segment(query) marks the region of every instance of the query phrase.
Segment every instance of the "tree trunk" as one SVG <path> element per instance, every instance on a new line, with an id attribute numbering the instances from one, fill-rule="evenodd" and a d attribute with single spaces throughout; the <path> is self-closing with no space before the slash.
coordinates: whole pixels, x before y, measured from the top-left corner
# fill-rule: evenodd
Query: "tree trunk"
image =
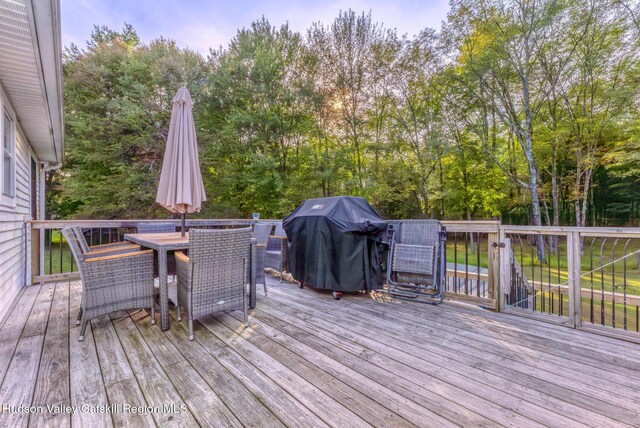
<path id="1" fill-rule="evenodd" d="M 441 201 L 441 207 L 440 218 L 443 219 L 445 218 L 445 196 L 444 198 L 445 191 L 443 174 L 442 163 L 442 156 L 440 156 L 438 160 L 439 168 L 439 174 Z"/>
<path id="2" fill-rule="evenodd" d="M 542 226 L 542 219 L 540 207 L 540 201 L 538 185 L 539 179 L 539 172 L 533 155 L 531 129 L 528 125 L 525 131 L 521 143 L 524 154 L 527 161 L 529 174 L 528 189 L 531 195 L 531 204 L 532 224 L 535 226 Z M 541 263 L 546 263 L 543 235 L 536 235 L 536 243 L 538 259 Z"/>
<path id="3" fill-rule="evenodd" d="M 470 249 L 472 254 L 475 254 L 475 250 L 474 235 L 471 231 L 469 234 L 470 244 Z M 467 221 L 471 221 L 470 211 L 468 206 L 466 207 Z"/>
<path id="4" fill-rule="evenodd" d="M 559 226 L 560 220 L 559 193 L 557 179 L 557 142 L 554 142 L 553 148 L 552 159 L 551 189 L 552 197 L 553 222 L 552 223 L 553 226 Z M 558 250 L 558 235 L 550 235 L 549 242 L 550 250 L 553 254 L 557 254 Z"/>

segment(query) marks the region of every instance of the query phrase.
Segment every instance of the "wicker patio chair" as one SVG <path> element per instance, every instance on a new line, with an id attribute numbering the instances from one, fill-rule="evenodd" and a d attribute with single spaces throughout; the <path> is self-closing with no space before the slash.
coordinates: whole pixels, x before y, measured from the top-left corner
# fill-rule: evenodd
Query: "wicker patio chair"
<path id="1" fill-rule="evenodd" d="M 266 278 L 264 270 L 265 266 L 265 258 L 268 241 L 274 226 L 274 222 L 257 222 L 254 226 L 252 237 L 256 239 L 256 284 L 263 284 L 265 296 L 267 295 L 267 289 Z"/>
<path id="2" fill-rule="evenodd" d="M 137 225 L 137 233 L 167 233 L 176 232 L 176 226 L 171 223 L 141 223 Z"/>
<path id="3" fill-rule="evenodd" d="M 399 231 L 394 230 L 391 239 L 387 263 L 387 291 L 394 296 L 415 299 L 419 301 L 434 304 L 442 303 L 445 287 L 444 280 L 446 231 L 437 220 L 407 220 L 401 222 Z"/>
<path id="4" fill-rule="evenodd" d="M 80 273 L 82 284 L 82 295 L 80 313 L 76 324 L 81 326 L 79 341 L 83 341 L 87 324 L 91 319 L 116 311 L 121 310 L 144 308 L 151 308 L 151 321 L 155 323 L 154 289 L 153 276 L 153 251 L 149 250 L 95 257 L 87 257 L 81 252 L 74 230 L 65 227 L 62 231 L 71 249 Z"/>
<path id="5" fill-rule="evenodd" d="M 280 278 L 280 282 L 282 282 L 282 275 L 286 269 L 285 264 L 285 259 L 282 254 L 285 254 L 287 244 L 286 233 L 282 226 L 282 222 L 276 222 L 275 226 L 275 230 L 272 236 L 269 237 L 265 254 L 265 267 L 276 270 L 281 273 Z"/>
<path id="6" fill-rule="evenodd" d="M 141 250 L 140 246 L 127 242 L 116 242 L 105 244 L 89 246 L 83 231 L 81 227 L 76 225 L 71 227 L 74 233 L 81 251 L 85 256 L 92 255 L 90 256 L 107 255 L 107 253 L 123 253 L 139 251 Z"/>
<path id="7" fill-rule="evenodd" d="M 141 223 L 136 226 L 137 233 L 171 233 L 176 232 L 176 226 L 171 223 L 156 222 L 158 223 Z M 175 258 L 172 252 L 169 252 L 167 256 L 167 274 L 172 277 L 176 275 L 176 265 Z M 158 278 L 158 257 L 157 252 L 154 252 L 154 276 Z"/>
<path id="8" fill-rule="evenodd" d="M 194 229 L 190 231 L 189 240 L 189 257 L 181 252 L 176 252 L 178 292 L 177 304 L 178 316 L 178 321 L 181 321 L 182 309 L 186 310 L 189 327 L 189 338 L 193 341 L 193 320 L 215 312 L 243 309 L 245 326 L 248 325 L 246 286 L 246 267 L 249 253 L 252 231 L 250 227 L 237 229 Z"/>

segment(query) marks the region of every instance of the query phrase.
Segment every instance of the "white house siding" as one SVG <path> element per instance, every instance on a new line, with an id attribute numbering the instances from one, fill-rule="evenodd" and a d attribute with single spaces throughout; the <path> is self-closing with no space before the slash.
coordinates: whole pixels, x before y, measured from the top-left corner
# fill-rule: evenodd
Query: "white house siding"
<path id="1" fill-rule="evenodd" d="M 30 197 L 31 193 L 30 179 L 31 175 L 31 149 L 22 133 L 18 130 L 16 137 L 16 207 L 11 207 L 0 205 L 0 321 L 4 318 L 5 314 L 20 291 L 29 281 L 31 269 L 30 264 L 30 230 L 25 235 L 25 220 L 31 219 Z"/>

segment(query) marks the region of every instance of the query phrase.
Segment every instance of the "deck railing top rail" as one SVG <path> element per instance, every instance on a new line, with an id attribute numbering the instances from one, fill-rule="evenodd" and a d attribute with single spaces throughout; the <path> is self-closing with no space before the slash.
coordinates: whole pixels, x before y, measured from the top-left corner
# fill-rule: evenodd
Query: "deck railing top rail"
<path id="1" fill-rule="evenodd" d="M 560 235 L 565 236 L 569 233 L 580 233 L 581 236 L 598 237 L 606 236 L 625 237 L 636 237 L 640 236 L 640 228 L 605 227 L 585 227 L 563 226 L 525 226 L 501 225 L 500 230 L 505 233 L 522 234 Z"/>
<path id="2" fill-rule="evenodd" d="M 49 229 L 58 229 L 63 228 L 71 224 L 86 228 L 120 228 L 135 227 L 140 224 L 169 223 L 181 226 L 181 219 L 167 219 L 153 220 L 133 219 L 131 220 L 37 220 L 27 221 L 31 225 L 32 229 L 44 230 Z M 186 219 L 186 226 L 239 226 L 252 224 L 256 221 L 249 219 Z"/>
<path id="3" fill-rule="evenodd" d="M 444 220 L 440 222 L 446 227 L 448 232 L 457 232 L 490 233 L 497 233 L 500 228 L 500 222 L 491 220 L 487 221 L 450 221 Z"/>

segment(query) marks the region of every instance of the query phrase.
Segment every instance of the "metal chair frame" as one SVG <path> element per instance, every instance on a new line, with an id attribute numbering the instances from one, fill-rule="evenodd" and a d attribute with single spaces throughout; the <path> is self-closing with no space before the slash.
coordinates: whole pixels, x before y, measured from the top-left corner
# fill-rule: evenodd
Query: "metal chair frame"
<path id="1" fill-rule="evenodd" d="M 445 288 L 446 256 L 446 229 L 436 220 L 410 220 L 401 222 L 399 232 L 395 227 L 390 228 L 389 248 L 387 262 L 387 292 L 395 297 L 410 299 L 423 303 L 438 304 L 443 301 Z M 432 234 L 428 233 L 429 229 L 433 230 Z"/>

